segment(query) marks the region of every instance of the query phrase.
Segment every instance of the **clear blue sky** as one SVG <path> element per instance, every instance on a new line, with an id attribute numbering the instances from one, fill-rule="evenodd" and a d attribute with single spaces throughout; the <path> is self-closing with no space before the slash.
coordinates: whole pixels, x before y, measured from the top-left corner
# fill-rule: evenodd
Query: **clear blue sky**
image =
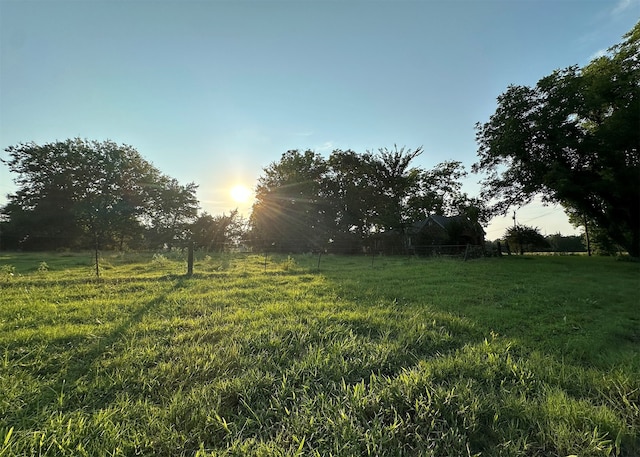
<path id="1" fill-rule="evenodd" d="M 425 153 L 414 164 L 428 169 L 445 160 L 460 160 L 468 169 L 476 159 L 475 122 L 485 122 L 495 109 L 497 96 L 511 84 L 532 85 L 554 70 L 576 64 L 583 65 L 621 39 L 640 17 L 640 0 L 380 1 L 90 1 L 0 1 L 0 148 L 27 141 L 42 143 L 76 137 L 130 144 L 163 172 L 183 182 L 197 182 L 202 209 L 217 215 L 237 207 L 247 215 L 250 207 L 232 202 L 227 191 L 237 182 L 253 188 L 263 168 L 289 149 L 311 149 L 326 155 L 336 148 L 363 151 L 393 146 L 424 147 Z M 535 205 L 518 211 L 518 221 L 539 227 L 545 233 L 574 233 L 560 209 Z M 9 171 L 0 167 L 0 204 L 5 203 L 4 195 L 15 190 Z M 512 219 L 496 218 L 488 227 L 488 239 L 498 238 Z M 478 176 L 470 175 L 464 190 L 476 196 Z"/>

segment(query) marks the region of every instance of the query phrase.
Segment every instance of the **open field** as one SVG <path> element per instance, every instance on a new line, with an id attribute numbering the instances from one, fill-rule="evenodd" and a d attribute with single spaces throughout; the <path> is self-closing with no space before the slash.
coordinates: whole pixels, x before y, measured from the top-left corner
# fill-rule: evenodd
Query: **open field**
<path id="1" fill-rule="evenodd" d="M 319 273 L 317 256 L 269 257 L 250 255 L 215 255 L 197 260 L 192 277 L 185 277 L 186 262 L 156 255 L 104 254 L 101 280 L 95 281 L 91 254 L 0 254 L 0 455 L 314 456 L 570 456 L 640 456 L 640 265 L 610 258 L 518 256 L 468 261 L 390 257 L 322 257 Z"/>

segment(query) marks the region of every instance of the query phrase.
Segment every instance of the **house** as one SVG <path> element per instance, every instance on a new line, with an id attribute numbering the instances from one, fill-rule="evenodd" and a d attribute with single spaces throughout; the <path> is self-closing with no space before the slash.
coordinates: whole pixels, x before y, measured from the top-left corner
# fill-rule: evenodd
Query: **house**
<path id="1" fill-rule="evenodd" d="M 451 217 L 433 214 L 423 220 L 415 222 L 402 230 L 398 229 L 381 234 L 375 243 L 379 251 L 389 254 L 412 253 L 423 255 L 432 255 L 438 253 L 456 254 L 460 251 L 464 251 L 467 245 L 478 246 L 483 246 L 485 232 L 479 223 L 471 221 L 467 216 L 463 215 L 449 216 Z"/>
<path id="2" fill-rule="evenodd" d="M 471 221 L 467 216 L 463 215 L 450 216 L 450 217 L 434 214 L 421 221 L 416 222 L 407 228 L 408 244 L 411 250 L 419 254 L 428 254 L 434 246 L 466 247 L 466 245 L 480 246 L 484 246 L 484 240 L 485 232 L 479 223 Z"/>

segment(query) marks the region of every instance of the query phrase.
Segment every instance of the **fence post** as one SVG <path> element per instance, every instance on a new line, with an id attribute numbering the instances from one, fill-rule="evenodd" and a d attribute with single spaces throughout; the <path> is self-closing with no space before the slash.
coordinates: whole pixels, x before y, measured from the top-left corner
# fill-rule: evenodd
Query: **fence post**
<path id="1" fill-rule="evenodd" d="M 193 273 L 194 253 L 194 242 L 190 241 L 188 245 L 188 259 L 187 272 L 187 276 L 191 276 Z"/>

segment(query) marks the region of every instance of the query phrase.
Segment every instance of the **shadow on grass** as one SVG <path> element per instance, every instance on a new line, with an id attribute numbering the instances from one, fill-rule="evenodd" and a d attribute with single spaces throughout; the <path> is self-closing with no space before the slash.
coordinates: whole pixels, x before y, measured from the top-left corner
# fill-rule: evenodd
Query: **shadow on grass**
<path id="1" fill-rule="evenodd" d="M 82 398 L 82 395 L 69 401 L 74 395 L 70 390 L 76 388 L 81 379 L 85 384 L 90 384 L 94 378 L 100 375 L 97 365 L 99 360 L 130 333 L 153 309 L 164 303 L 171 292 L 177 288 L 183 287 L 185 277 L 176 277 L 177 281 L 163 292 L 139 306 L 122 323 L 106 334 L 88 336 L 83 332 L 80 336 L 64 337 L 51 339 L 44 352 L 38 355 L 45 365 L 39 367 L 34 367 L 36 376 L 54 380 L 50 383 L 29 401 L 22 410 L 25 418 L 38 421 L 40 416 L 35 412 L 44 410 L 71 411 L 80 408 L 101 409 L 112 400 L 111 395 L 105 395 L 100 398 Z"/>
<path id="2" fill-rule="evenodd" d="M 403 304 L 406 310 L 428 306 L 434 310 L 466 318 L 485 336 L 495 333 L 513 341 L 528 351 L 539 351 L 564 361 L 608 371 L 619 367 L 636 372 L 640 371 L 640 324 L 637 291 L 640 270 L 634 264 L 618 262 L 609 259 L 516 257 L 512 259 L 489 259 L 470 262 L 442 261 L 437 259 L 421 260 L 411 263 L 389 258 L 389 269 L 366 268 L 365 259 L 347 275 L 344 269 L 333 271 L 329 268 L 321 273 L 335 285 L 341 295 L 349 297 L 368 297 L 372 301 Z"/>
<path id="3" fill-rule="evenodd" d="M 141 275 L 126 277 L 109 278 L 107 277 L 93 278 L 89 277 L 85 278 L 53 278 L 43 275 L 39 278 L 20 278 L 17 280 L 0 281 L 0 291 L 2 288 L 21 287 L 41 287 L 45 285 L 51 286 L 66 287 L 87 285 L 104 286 L 141 283 L 145 284 L 155 284 L 165 282 L 177 281 L 181 283 L 188 279 L 214 279 L 223 275 L 217 271 L 212 273 L 197 273 L 190 276 L 179 274 Z"/>
<path id="4" fill-rule="evenodd" d="M 428 359 L 429 351 L 414 351 L 425 358 L 422 372 L 430 374 L 432 382 L 446 383 L 462 378 L 481 393 L 477 397 L 500 397 L 502 390 L 522 391 L 522 398 L 531 398 L 510 410 L 496 400 L 495 416 L 521 425 L 530 424 L 532 438 L 545 421 L 553 430 L 564 421 L 575 421 L 576 430 L 593 433 L 593 441 L 602 441 L 603 450 L 614 441 L 620 455 L 636 455 L 640 447 L 640 431 L 637 420 L 640 397 L 640 334 L 637 293 L 638 271 L 637 266 L 589 259 L 557 259 L 516 258 L 467 262 L 428 260 L 413 263 L 387 260 L 388 268 L 366 268 L 363 260 L 349 272 L 344 268 L 334 271 L 327 267 L 322 275 L 335 286 L 337 294 L 395 310 L 402 321 L 413 312 L 418 316 L 426 308 L 450 318 L 443 320 L 443 326 L 464 341 L 443 348 L 441 356 Z M 358 332 L 374 335 L 379 332 L 370 322 L 353 319 L 345 323 Z M 461 318 L 469 327 L 454 330 L 455 316 Z M 514 399 L 505 396 L 508 407 Z M 488 436 L 479 441 L 492 443 Z M 596 439 L 597 432 L 605 434 Z"/>

